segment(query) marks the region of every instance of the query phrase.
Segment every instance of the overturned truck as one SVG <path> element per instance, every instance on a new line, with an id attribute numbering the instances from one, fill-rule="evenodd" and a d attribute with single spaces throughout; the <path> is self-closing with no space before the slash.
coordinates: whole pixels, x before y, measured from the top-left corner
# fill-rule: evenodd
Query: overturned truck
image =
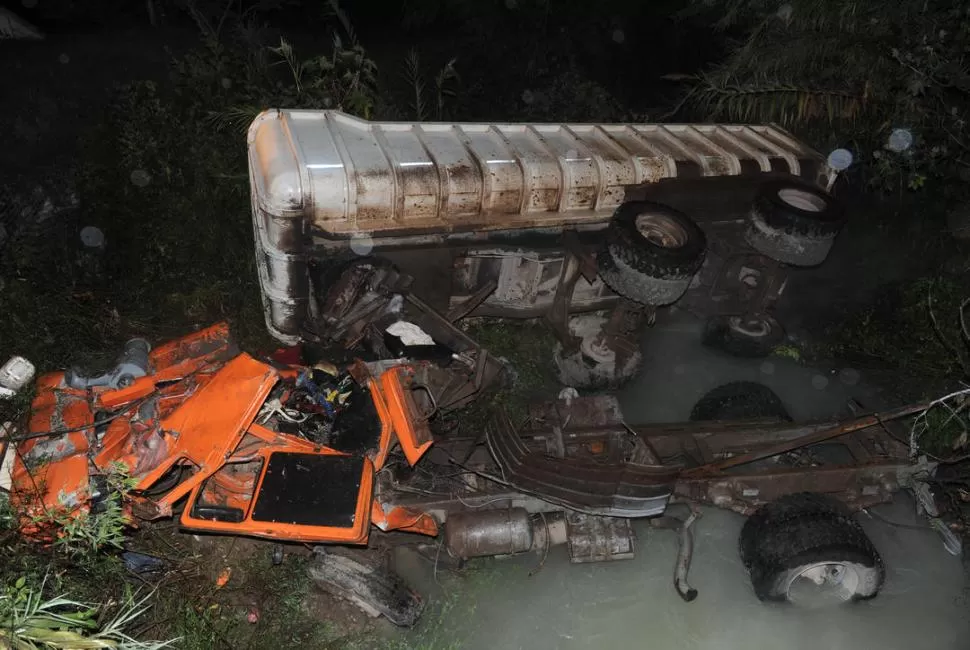
<path id="1" fill-rule="evenodd" d="M 272 110 L 259 115 L 249 130 L 249 161 L 257 260 L 269 332 L 287 344 L 306 339 L 340 265 L 364 255 L 384 259 L 414 279 L 416 293 L 442 314 L 545 319 L 559 339 L 554 361 L 564 384 L 576 387 L 614 386 L 634 375 L 641 362 L 639 336 L 661 308 L 675 303 L 706 321 L 705 341 L 741 355 L 765 355 L 782 341 L 783 327 L 771 314 L 791 271 L 822 264 L 845 221 L 844 209 L 827 193 L 837 173 L 822 156 L 777 127 L 741 125 L 445 124 L 369 123 L 335 111 Z"/>

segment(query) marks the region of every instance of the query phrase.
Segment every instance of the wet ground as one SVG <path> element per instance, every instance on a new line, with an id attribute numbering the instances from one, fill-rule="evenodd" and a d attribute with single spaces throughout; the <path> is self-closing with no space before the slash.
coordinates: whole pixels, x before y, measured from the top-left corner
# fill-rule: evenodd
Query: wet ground
<path id="1" fill-rule="evenodd" d="M 423 627 L 408 635 L 409 646 L 431 648 L 456 647 L 472 649 L 671 648 L 697 649 L 860 648 L 946 650 L 970 647 L 963 561 L 946 553 L 939 538 L 916 517 L 910 496 L 901 493 L 895 502 L 875 509 L 882 519 L 860 514 L 860 520 L 888 566 L 884 590 L 875 600 L 818 611 L 759 603 L 752 592 L 737 554 L 737 538 L 744 518 L 729 512 L 706 508 L 696 527 L 696 544 L 691 580 L 701 595 L 690 605 L 681 601 L 670 584 L 676 549 L 675 534 L 638 524 L 638 550 L 636 559 L 603 564 L 570 565 L 564 547 L 553 548 L 545 559 L 535 555 L 479 562 L 459 578 L 433 569 L 430 563 L 402 555 L 399 568 L 435 601 Z M 619 395 L 628 421 L 638 423 L 686 420 L 695 401 L 713 387 L 735 380 L 758 380 L 775 390 L 796 420 L 846 414 L 845 405 L 850 396 L 873 408 L 882 407 L 879 392 L 867 385 L 865 375 L 850 368 L 810 369 L 790 359 L 744 360 L 723 356 L 699 346 L 699 324 L 684 315 L 657 324 L 645 341 L 645 374 Z"/>

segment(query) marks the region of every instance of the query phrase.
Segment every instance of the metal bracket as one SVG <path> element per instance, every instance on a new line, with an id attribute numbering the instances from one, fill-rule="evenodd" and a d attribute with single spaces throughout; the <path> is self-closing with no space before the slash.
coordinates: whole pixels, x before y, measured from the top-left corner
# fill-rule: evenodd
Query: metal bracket
<path id="1" fill-rule="evenodd" d="M 445 314 L 445 318 L 453 324 L 473 311 L 493 293 L 498 288 L 498 282 L 493 279 L 488 282 L 459 304 L 453 307 Z"/>
<path id="2" fill-rule="evenodd" d="M 745 253 L 729 257 L 722 264 L 709 291 L 710 303 L 715 306 L 716 314 L 765 313 L 778 298 L 787 279 L 787 275 L 781 264 L 765 256 Z"/>
<path id="3" fill-rule="evenodd" d="M 645 306 L 626 299 L 621 299 L 619 303 L 611 310 L 609 318 L 603 327 L 602 333 L 606 338 L 606 345 L 616 353 L 616 362 L 618 367 L 624 364 L 626 359 L 635 354 L 640 348 L 635 336 L 646 318 L 647 324 L 652 324 L 656 317 L 656 308 L 652 306 Z"/>
<path id="4" fill-rule="evenodd" d="M 569 332 L 569 309 L 576 284 L 582 275 L 582 261 L 569 251 L 565 256 L 558 286 L 550 309 L 544 317 L 563 346 L 565 354 L 573 353 L 579 347 L 581 340 Z"/>
<path id="5" fill-rule="evenodd" d="M 595 256 L 590 253 L 582 244 L 579 239 L 578 233 L 574 230 L 570 229 L 563 232 L 562 236 L 563 246 L 566 252 L 578 259 L 581 265 L 580 270 L 583 276 L 588 282 L 592 283 L 598 275 L 598 267 Z"/>

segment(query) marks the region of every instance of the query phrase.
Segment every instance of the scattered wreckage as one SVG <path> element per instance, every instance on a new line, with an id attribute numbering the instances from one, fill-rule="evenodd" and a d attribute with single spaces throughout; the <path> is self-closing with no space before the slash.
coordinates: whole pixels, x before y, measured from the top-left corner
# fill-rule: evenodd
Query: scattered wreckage
<path id="1" fill-rule="evenodd" d="M 698 596 L 687 580 L 697 504 L 709 504 L 752 515 L 742 533 L 741 552 L 759 599 L 795 599 L 795 585 L 805 581 L 834 590 L 839 600 L 874 597 L 884 574 L 879 555 L 849 513 L 887 500 L 904 486 L 928 496 L 920 480 L 933 473 L 933 464 L 910 462 L 907 448 L 886 431 L 895 420 L 926 408 L 921 404 L 846 421 L 797 424 L 786 421 L 703 422 L 629 427 L 612 395 L 582 396 L 567 391 L 554 401 L 534 405 L 527 422 L 516 427 L 502 407 L 479 429 L 431 432 L 433 417 L 473 398 L 498 362 L 484 350 L 421 340 L 379 360 L 303 365 L 277 357 L 260 360 L 235 348 L 223 323 L 150 350 L 144 340 L 131 341 L 114 370 L 93 378 L 73 370 L 40 376 L 32 416 L 23 434 L 10 433 L 11 496 L 25 535 L 42 541 L 56 538 L 59 523 L 80 513 L 96 513 L 109 496 L 109 477 L 120 469 L 135 482 L 125 506 L 134 523 L 174 516 L 185 531 L 236 535 L 316 545 L 310 574 L 319 585 L 401 625 L 411 625 L 421 613 L 421 597 L 367 554 L 342 551 L 388 541 L 372 530 L 410 532 L 405 544 L 436 536 L 449 557 L 460 559 L 538 551 L 564 543 L 573 562 L 622 560 L 635 554 L 634 519 L 648 519 L 654 527 L 675 529 L 682 544 L 673 583 L 687 602 Z M 418 308 L 404 311 L 368 333 L 417 331 Z M 688 504 L 689 516 L 683 521 L 666 512 L 673 504 Z M 384 346 L 403 337 L 387 336 L 377 342 Z"/>
<path id="2" fill-rule="evenodd" d="M 401 625 L 411 625 L 421 613 L 421 597 L 367 554 L 347 551 L 399 540 L 437 540 L 436 554 L 461 559 L 539 551 L 564 543 L 573 562 L 620 560 L 635 554 L 634 519 L 675 530 L 681 543 L 673 584 L 687 602 L 698 596 L 687 580 L 698 503 L 751 515 L 742 532 L 741 553 L 759 599 L 797 600 L 803 583 L 829 589 L 841 601 L 875 596 L 884 573 L 878 553 L 849 514 L 912 488 L 931 517 L 937 513 L 925 482 L 934 464 L 915 461 L 891 431 L 895 420 L 924 410 L 924 404 L 838 422 L 793 423 L 784 417 L 737 421 L 711 397 L 698 405 L 696 422 L 630 427 L 610 394 L 581 396 L 572 388 L 532 408 L 527 422 L 514 423 L 500 406 L 487 421 L 448 428 L 445 417 L 508 377 L 504 364 L 455 325 L 465 316 L 544 317 L 559 339 L 555 362 L 564 383 L 573 387 L 614 386 L 632 375 L 640 364 L 638 336 L 663 307 L 674 303 L 708 319 L 707 338 L 739 354 L 760 354 L 778 342 L 780 327 L 770 314 L 789 268 L 821 264 L 844 221 L 843 211 L 827 192 L 837 170 L 779 128 L 753 126 L 370 124 L 333 111 L 270 111 L 257 118 L 248 134 L 257 264 L 269 331 L 291 350 L 263 359 L 238 351 L 222 323 L 152 349 L 145 340 L 131 340 L 114 370 L 93 377 L 74 369 L 41 376 L 30 422 L 4 437 L 4 462 L 25 535 L 45 541 L 60 534 L 47 515 L 97 512 L 108 496 L 108 477 L 120 468 L 135 482 L 127 506 L 133 522 L 176 516 L 183 530 L 315 545 L 310 574 L 319 585 Z M 7 389 L 19 389 L 29 368 L 14 366 Z M 686 503 L 686 518 L 667 512 Z"/>

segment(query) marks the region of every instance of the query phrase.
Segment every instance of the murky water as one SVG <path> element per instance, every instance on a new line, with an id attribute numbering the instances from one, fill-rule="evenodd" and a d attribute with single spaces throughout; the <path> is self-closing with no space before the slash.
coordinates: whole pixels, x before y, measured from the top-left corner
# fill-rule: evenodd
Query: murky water
<path id="1" fill-rule="evenodd" d="M 738 557 L 737 538 L 744 518 L 732 513 L 708 508 L 695 526 L 696 544 L 690 582 L 701 594 L 692 604 L 681 601 L 670 584 L 677 544 L 674 534 L 637 524 L 638 544 L 636 559 L 602 564 L 570 565 L 565 547 L 553 548 L 545 559 L 536 555 L 474 563 L 471 570 L 457 578 L 439 570 L 435 579 L 431 563 L 408 556 L 400 557 L 400 569 L 435 601 L 423 627 L 407 636 L 414 647 L 483 649 L 666 648 L 727 650 L 853 648 L 948 650 L 970 647 L 970 631 L 962 561 L 948 554 L 936 534 L 928 530 L 898 527 L 862 514 L 861 521 L 888 566 L 884 591 L 872 601 L 823 610 L 803 610 L 759 603 L 753 594 Z M 787 359 L 743 360 L 722 356 L 698 346 L 699 324 L 689 319 L 672 318 L 653 329 L 645 341 L 645 374 L 620 394 L 628 422 L 684 421 L 699 396 L 722 383 L 741 379 L 761 381 L 775 390 L 797 420 L 845 414 L 847 398 L 856 397 L 868 406 L 880 406 L 877 393 L 865 386 L 865 377 L 844 369 L 812 370 Z M 922 527 L 908 495 L 900 495 L 896 502 L 876 509 L 886 520 Z"/>

